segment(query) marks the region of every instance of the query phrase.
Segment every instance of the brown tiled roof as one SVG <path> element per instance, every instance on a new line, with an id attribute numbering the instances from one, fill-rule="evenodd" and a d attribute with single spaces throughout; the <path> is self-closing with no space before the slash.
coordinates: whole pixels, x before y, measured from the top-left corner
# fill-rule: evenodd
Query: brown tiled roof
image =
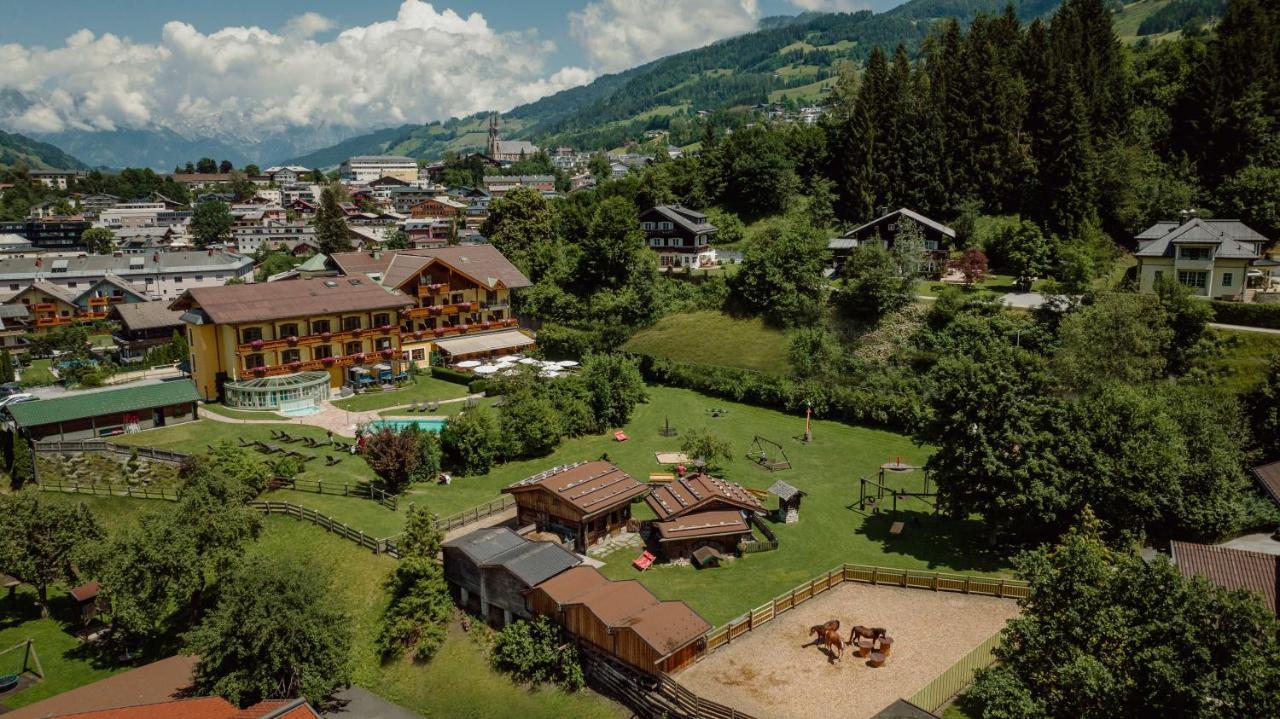
<path id="1" fill-rule="evenodd" d="M 542 590 L 548 597 L 552 601 L 559 605 L 564 605 L 569 603 L 604 584 L 609 582 L 596 568 L 586 565 L 581 565 L 569 569 L 537 585 L 536 588 Z"/>
<path id="2" fill-rule="evenodd" d="M 175 655 L 56 695 L 12 711 L 4 715 L 5 719 L 42 719 L 118 707 L 138 706 L 171 701 L 189 689 L 192 671 L 199 658 L 189 655 Z"/>
<path id="3" fill-rule="evenodd" d="M 1171 545 L 1171 554 L 1175 563 L 1184 576 L 1201 575 L 1211 582 L 1226 589 L 1244 589 L 1258 594 L 1265 604 L 1273 613 L 1277 613 L 1277 583 L 1280 579 L 1280 557 L 1262 553 L 1201 544 L 1173 541 Z"/>
<path id="4" fill-rule="evenodd" d="M 1274 501 L 1280 504 L 1280 461 L 1252 468 L 1252 473 Z"/>
<path id="5" fill-rule="evenodd" d="M 320 716 L 302 700 L 265 700 L 244 709 L 239 708 L 220 697 L 201 697 L 168 702 L 106 709 L 73 714 L 53 715 L 57 719 L 285 719 L 309 719 Z"/>
<path id="6" fill-rule="evenodd" d="M 141 330 L 168 327 L 177 327 L 182 325 L 181 312 L 169 309 L 169 303 L 161 301 L 116 304 L 111 307 L 113 312 L 126 330 Z"/>
<path id="7" fill-rule="evenodd" d="M 624 505 L 648 491 L 649 487 L 633 478 L 611 463 L 598 460 L 570 465 L 559 466 L 506 487 L 501 492 L 515 494 L 527 491 L 544 491 L 549 492 L 581 512 L 584 518 Z"/>
<path id="8" fill-rule="evenodd" d="M 621 626 L 630 617 L 655 604 L 659 601 L 652 593 L 636 580 L 609 581 L 566 604 L 583 606 L 609 627 Z"/>
<path id="9" fill-rule="evenodd" d="M 646 502 L 660 520 L 667 520 L 685 515 L 717 502 L 740 508 L 746 511 L 759 512 L 764 511 L 763 505 L 740 485 L 704 474 L 680 477 L 671 483 L 654 488 L 653 492 L 646 498 Z"/>
<path id="10" fill-rule="evenodd" d="M 661 657 L 671 654 L 697 640 L 712 628 L 711 625 L 682 601 L 663 601 L 646 608 L 625 620 L 622 626 L 633 631 Z"/>
<path id="11" fill-rule="evenodd" d="M 330 256 L 343 274 L 356 276 L 368 273 L 379 273 L 383 275 L 383 284 L 393 287 L 398 286 L 415 274 L 433 258 L 448 265 L 456 271 L 474 279 L 483 286 L 492 288 L 499 284 L 509 289 L 515 289 L 531 286 L 529 279 L 492 245 L 462 245 L 438 248 L 381 251 L 376 258 L 369 252 L 356 252 L 336 253 Z M 396 257 L 402 258 L 395 262 L 395 273 L 390 270 Z M 406 258 L 422 258 L 422 262 L 418 263 Z"/>
<path id="12" fill-rule="evenodd" d="M 97 581 L 92 581 L 82 585 L 71 589 L 69 593 L 76 601 L 81 603 L 95 599 L 98 597 L 100 590 L 100 583 Z"/>
<path id="13" fill-rule="evenodd" d="M 270 283 L 260 283 L 189 289 L 169 306 L 176 310 L 201 309 L 216 324 L 231 324 L 327 314 L 401 308 L 413 305 L 413 301 L 402 293 L 387 289 L 365 278 L 313 278 Z"/>
<path id="14" fill-rule="evenodd" d="M 668 521 L 654 523 L 654 527 L 659 531 L 660 541 L 665 542 L 745 533 L 750 531 L 750 527 L 743 518 L 741 512 L 734 510 L 696 512 Z"/>

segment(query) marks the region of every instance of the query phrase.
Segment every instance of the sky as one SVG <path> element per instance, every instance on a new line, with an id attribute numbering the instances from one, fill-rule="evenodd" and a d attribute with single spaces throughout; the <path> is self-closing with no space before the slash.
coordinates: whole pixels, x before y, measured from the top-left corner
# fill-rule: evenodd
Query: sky
<path id="1" fill-rule="evenodd" d="M 422 122 L 491 109 L 506 109 L 641 63 L 751 30 L 761 17 L 807 11 L 884 10 L 903 0 L 397 0 L 218 0 L 214 2 L 175 2 L 168 0 L 0 0 L 0 94 L 16 90 L 24 101 L 0 106 L 0 125 L 21 132 L 55 132 L 68 129 L 106 130 L 151 126 L 256 133 L 327 123 L 363 127 Z"/>

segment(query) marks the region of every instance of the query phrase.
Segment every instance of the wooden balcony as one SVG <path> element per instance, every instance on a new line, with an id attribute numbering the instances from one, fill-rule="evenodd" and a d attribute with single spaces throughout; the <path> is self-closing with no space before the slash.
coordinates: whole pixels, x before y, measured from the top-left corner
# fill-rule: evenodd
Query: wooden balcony
<path id="1" fill-rule="evenodd" d="M 56 303 L 48 302 L 50 303 L 38 303 L 33 306 L 33 311 L 40 312 L 53 311 L 57 311 Z"/>
<path id="2" fill-rule="evenodd" d="M 36 320 L 36 328 L 42 328 L 55 327 L 70 324 L 73 320 L 68 317 L 43 317 Z"/>
<path id="3" fill-rule="evenodd" d="M 111 297 L 90 297 L 87 304 L 91 307 L 103 307 L 109 305 L 111 301 Z"/>
<path id="4" fill-rule="evenodd" d="M 347 355 L 318 360 L 314 360 L 270 365 L 253 369 L 245 369 L 242 374 L 246 377 L 272 377 L 307 371 L 327 370 L 333 367 L 345 367 L 353 365 L 368 363 L 372 364 L 397 361 L 400 350 L 396 349 L 391 352 L 391 357 L 385 356 L 382 350 L 361 355 Z"/>
<path id="5" fill-rule="evenodd" d="M 367 336 L 377 337 L 398 336 L 400 332 L 399 326 L 392 326 L 388 329 L 376 328 L 324 333 L 300 336 L 293 340 L 286 338 L 237 344 L 238 353 L 253 352 L 336 342 L 342 342 Z"/>

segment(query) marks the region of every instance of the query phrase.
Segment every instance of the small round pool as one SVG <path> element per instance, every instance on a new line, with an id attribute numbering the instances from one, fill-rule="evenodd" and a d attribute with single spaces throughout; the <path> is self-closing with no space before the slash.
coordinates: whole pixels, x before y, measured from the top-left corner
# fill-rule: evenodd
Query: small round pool
<path id="1" fill-rule="evenodd" d="M 370 421 L 367 426 L 373 431 L 379 431 L 385 428 L 401 431 L 410 426 L 416 426 L 419 431 L 439 433 L 448 420 L 441 418 L 389 418 Z"/>

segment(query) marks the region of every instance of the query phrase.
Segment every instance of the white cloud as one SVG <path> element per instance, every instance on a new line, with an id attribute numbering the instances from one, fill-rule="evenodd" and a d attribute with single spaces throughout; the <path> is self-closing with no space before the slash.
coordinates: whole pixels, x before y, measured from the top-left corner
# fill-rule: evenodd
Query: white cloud
<path id="1" fill-rule="evenodd" d="M 852 12 L 870 9 L 870 4 L 864 0 L 790 0 L 792 4 L 806 11 L 835 12 Z"/>
<path id="2" fill-rule="evenodd" d="M 584 46 L 593 67 L 604 72 L 614 72 L 669 54 L 703 46 L 722 38 L 747 32 L 754 28 L 760 14 L 756 0 L 615 0 L 598 0 L 569 15 L 571 34 Z"/>
<path id="3" fill-rule="evenodd" d="M 334 29 L 332 21 L 312 12 L 291 19 L 278 34 L 258 27 L 228 27 L 206 34 L 183 22 L 166 23 L 159 42 L 148 44 L 82 30 L 68 37 L 62 48 L 0 44 L 0 90 L 14 89 L 35 100 L 35 105 L 15 109 L 0 122 L 20 131 L 48 132 L 68 128 L 105 130 L 158 124 L 176 129 L 227 131 L 248 136 L 324 123 L 360 127 L 439 119 L 490 109 L 502 110 L 593 79 L 593 72 L 575 67 L 548 70 L 544 64 L 555 46 L 532 32 L 496 32 L 478 12 L 464 16 L 419 0 L 404 0 L 394 19 L 345 29 L 330 40 L 318 41 L 315 35 Z"/>

